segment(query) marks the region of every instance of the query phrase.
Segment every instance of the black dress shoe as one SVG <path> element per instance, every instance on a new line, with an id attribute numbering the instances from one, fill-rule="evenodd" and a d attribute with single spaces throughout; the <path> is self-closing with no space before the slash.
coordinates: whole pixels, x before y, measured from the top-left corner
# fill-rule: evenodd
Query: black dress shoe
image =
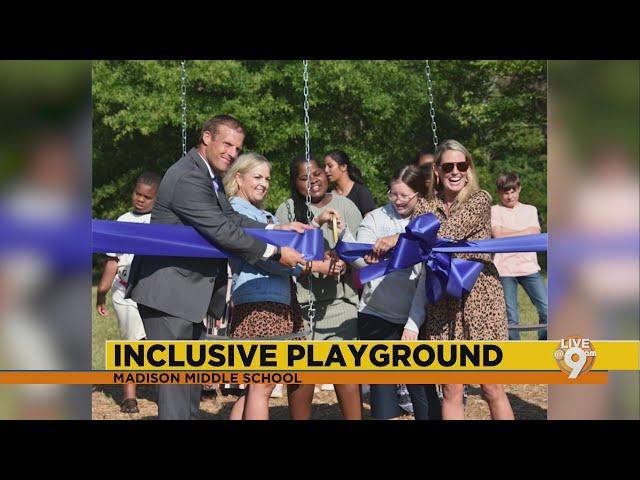
<path id="1" fill-rule="evenodd" d="M 120 410 L 122 413 L 139 413 L 139 409 L 138 407 L 137 400 L 134 398 L 128 398 L 123 401 L 121 405 Z"/>

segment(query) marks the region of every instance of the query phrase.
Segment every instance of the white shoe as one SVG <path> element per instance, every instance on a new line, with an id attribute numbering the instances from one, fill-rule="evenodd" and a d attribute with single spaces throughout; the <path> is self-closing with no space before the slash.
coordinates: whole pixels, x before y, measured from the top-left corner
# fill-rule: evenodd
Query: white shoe
<path id="1" fill-rule="evenodd" d="M 273 390 L 270 396 L 270 398 L 282 398 L 284 395 L 284 391 L 283 384 L 277 384 Z"/>

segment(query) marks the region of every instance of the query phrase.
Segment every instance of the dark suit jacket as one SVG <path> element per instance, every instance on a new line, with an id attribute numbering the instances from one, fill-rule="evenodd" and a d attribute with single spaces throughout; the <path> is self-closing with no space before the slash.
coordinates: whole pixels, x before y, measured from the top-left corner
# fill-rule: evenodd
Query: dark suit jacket
<path id="1" fill-rule="evenodd" d="M 205 238 L 228 253 L 241 258 L 252 264 L 261 258 L 266 248 L 266 244 L 244 233 L 241 228 L 263 228 L 267 226 L 243 216 L 233 210 L 222 191 L 217 196 L 212 185 L 212 179 L 206 166 L 195 148 L 168 169 L 161 182 L 151 217 L 151 223 L 186 225 L 192 226 Z M 135 302 L 196 323 L 202 322 L 210 305 L 216 276 L 226 277 L 226 260 L 180 257 L 136 256 L 132 264 L 129 279 L 128 294 Z"/>

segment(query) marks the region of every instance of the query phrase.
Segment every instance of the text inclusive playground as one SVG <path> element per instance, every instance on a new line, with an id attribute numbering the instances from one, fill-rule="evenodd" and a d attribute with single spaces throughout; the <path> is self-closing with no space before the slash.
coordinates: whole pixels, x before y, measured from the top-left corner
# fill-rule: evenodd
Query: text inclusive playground
<path id="1" fill-rule="evenodd" d="M 573 336 L 562 339 L 542 341 L 335 341 L 217 341 L 107 341 L 105 351 L 105 369 L 89 371 L 0 371 L 0 384 L 80 384 L 151 383 L 236 384 L 240 383 L 365 384 L 606 384 L 609 371 L 639 371 L 640 341 L 594 340 Z"/>
<path id="2" fill-rule="evenodd" d="M 113 379 L 113 383 L 154 383 L 161 380 L 165 383 L 212 383 L 393 384 L 422 384 L 426 383 L 475 384 L 492 383 L 527 384 L 581 383 L 586 384 L 607 383 L 607 370 L 637 370 L 638 342 L 608 341 L 591 341 L 588 346 L 598 354 L 583 353 L 590 363 L 578 368 L 576 346 L 572 343 L 551 341 L 414 341 L 410 342 L 394 341 L 224 341 L 220 342 L 194 341 L 106 341 L 105 369 L 112 375 L 126 373 Z M 153 374 L 179 374 L 173 377 L 136 377 L 136 373 Z M 197 376 L 198 373 L 223 377 Z M 237 375 L 232 378 L 223 375 Z"/>
<path id="3" fill-rule="evenodd" d="M 106 368 L 110 370 L 246 370 L 310 370 L 325 369 L 348 370 L 361 369 L 374 370 L 476 368 L 491 368 L 500 365 L 503 359 L 503 349 L 497 344 L 477 342 L 468 344 L 440 342 L 436 343 L 420 342 L 280 342 L 276 343 L 258 342 L 154 342 L 144 341 L 140 342 L 108 342 Z"/>

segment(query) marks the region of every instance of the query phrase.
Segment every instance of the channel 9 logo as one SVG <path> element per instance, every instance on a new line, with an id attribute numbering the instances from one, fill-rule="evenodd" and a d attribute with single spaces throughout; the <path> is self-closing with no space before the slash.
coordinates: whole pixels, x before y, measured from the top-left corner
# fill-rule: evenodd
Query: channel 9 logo
<path id="1" fill-rule="evenodd" d="M 596 352 L 590 340 L 577 336 L 571 336 L 561 340 L 559 347 L 553 354 L 561 370 L 569 374 L 569 379 L 575 379 L 581 374 L 591 370 L 595 361 Z"/>

